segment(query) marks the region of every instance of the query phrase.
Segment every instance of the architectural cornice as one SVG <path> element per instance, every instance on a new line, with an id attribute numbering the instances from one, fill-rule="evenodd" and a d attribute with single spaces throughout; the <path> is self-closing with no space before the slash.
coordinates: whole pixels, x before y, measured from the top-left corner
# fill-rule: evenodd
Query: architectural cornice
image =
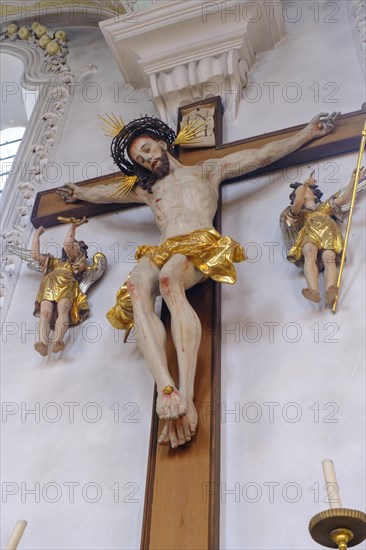
<path id="1" fill-rule="evenodd" d="M 255 62 L 258 55 L 273 48 L 286 33 L 280 3 L 270 6 L 265 0 L 255 2 L 228 0 L 219 3 L 173 0 L 141 12 L 123 17 L 102 21 L 100 26 L 125 80 L 137 89 L 149 88 L 161 118 L 171 125 L 175 126 L 177 108 L 183 104 L 212 95 L 220 95 L 229 118 L 234 120 L 242 89 L 246 84 L 248 72 Z"/>

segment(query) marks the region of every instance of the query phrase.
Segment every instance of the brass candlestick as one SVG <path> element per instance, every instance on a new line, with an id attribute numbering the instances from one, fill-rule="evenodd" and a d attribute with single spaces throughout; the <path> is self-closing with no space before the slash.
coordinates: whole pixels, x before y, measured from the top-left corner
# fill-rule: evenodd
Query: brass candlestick
<path id="1" fill-rule="evenodd" d="M 338 550 L 343 550 L 361 543 L 366 539 L 366 514 L 360 511 L 346 508 L 331 508 L 315 515 L 310 521 L 309 526 L 309 530 L 312 537 L 317 543 L 330 548 L 338 548 Z"/>

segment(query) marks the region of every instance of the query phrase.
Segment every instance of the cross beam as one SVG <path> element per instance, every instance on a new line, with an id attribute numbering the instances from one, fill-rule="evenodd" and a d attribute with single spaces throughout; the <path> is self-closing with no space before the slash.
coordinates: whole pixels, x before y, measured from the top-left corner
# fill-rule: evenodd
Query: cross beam
<path id="1" fill-rule="evenodd" d="M 360 110 L 341 115 L 337 121 L 336 130 L 322 138 L 311 142 L 300 149 L 274 163 L 270 167 L 266 167 L 235 179 L 226 180 L 224 184 L 229 182 L 243 180 L 274 170 L 319 160 L 358 150 L 360 137 L 364 124 L 365 110 Z M 51 227 L 58 224 L 57 216 L 70 217 L 81 217 L 85 215 L 89 217 L 113 211 L 123 210 L 142 205 L 130 204 L 91 204 L 80 201 L 76 203 L 65 204 L 57 194 L 55 188 L 37 194 L 31 217 L 31 221 L 35 228 L 40 226 Z M 181 149 L 180 158 L 181 164 L 190 165 L 212 158 L 220 158 L 231 153 L 247 149 L 258 148 L 275 139 L 284 139 L 293 135 L 306 125 L 299 125 L 275 132 L 264 134 L 254 137 L 206 149 Z M 78 183 L 78 185 L 89 186 L 114 183 L 120 179 L 120 173 L 115 173 Z"/>

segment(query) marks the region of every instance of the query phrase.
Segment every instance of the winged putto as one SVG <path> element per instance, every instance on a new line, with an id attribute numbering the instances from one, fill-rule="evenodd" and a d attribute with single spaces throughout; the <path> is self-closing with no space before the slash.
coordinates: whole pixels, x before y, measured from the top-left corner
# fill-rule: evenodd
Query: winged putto
<path id="1" fill-rule="evenodd" d="M 307 284 L 306 288 L 302 289 L 302 293 L 305 298 L 317 303 L 321 301 L 319 286 L 319 273 L 324 270 L 325 294 L 325 305 L 331 307 L 338 291 L 337 283 L 338 271 L 338 266 L 344 247 L 344 241 L 338 222 L 343 222 L 343 214 L 348 211 L 355 183 L 356 170 L 354 170 L 348 185 L 323 202 L 320 200 L 323 194 L 318 187 L 312 173 L 309 178 L 302 183 L 298 182 L 289 185 L 294 189 L 290 195 L 290 205 L 280 215 L 280 227 L 288 250 L 287 259 L 298 267 L 302 267 Z M 364 189 L 366 182 L 366 170 L 361 168 L 358 189 Z"/>
<path id="2" fill-rule="evenodd" d="M 49 343 L 53 343 L 51 350 L 55 353 L 62 351 L 65 347 L 64 336 L 69 327 L 79 324 L 86 319 L 89 314 L 89 307 L 86 294 L 91 285 L 103 276 L 107 267 L 107 259 L 105 255 L 99 252 L 93 255 L 92 263 L 86 259 L 88 246 L 83 241 L 75 239 L 76 228 L 87 222 L 86 217 L 80 220 L 73 218 L 59 220 L 71 224 L 64 241 L 61 258 L 57 258 L 49 254 L 40 254 L 40 237 L 45 231 L 44 227 L 37 228 L 34 234 L 31 250 L 27 250 L 19 246 L 10 244 L 6 252 L 19 256 L 30 268 L 43 273 L 43 277 L 35 301 L 34 315 L 40 318 L 38 333 L 38 340 L 34 345 L 35 350 L 43 356 L 48 354 Z M 52 329 L 54 331 L 53 338 L 49 337 Z"/>

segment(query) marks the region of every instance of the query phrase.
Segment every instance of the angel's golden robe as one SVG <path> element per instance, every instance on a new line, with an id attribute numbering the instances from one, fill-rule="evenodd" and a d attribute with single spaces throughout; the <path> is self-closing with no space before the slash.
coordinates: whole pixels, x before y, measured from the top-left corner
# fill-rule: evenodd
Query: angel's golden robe
<path id="1" fill-rule="evenodd" d="M 43 299 L 52 302 L 58 302 L 63 298 L 67 298 L 72 304 L 69 314 L 70 325 L 76 325 L 82 322 L 87 316 L 89 312 L 89 308 L 86 295 L 81 291 L 76 277 L 78 276 L 81 271 L 79 263 L 62 260 L 51 256 L 46 260 L 45 273 L 41 283 L 36 297 L 34 315 L 39 316 L 40 312 L 40 304 Z M 50 323 L 54 322 L 53 318 Z"/>
<path id="2" fill-rule="evenodd" d="M 333 217 L 340 219 L 341 214 L 338 208 L 328 200 L 318 205 L 315 211 L 307 209 L 303 209 L 299 216 L 293 216 L 291 213 L 287 215 L 288 219 L 288 225 L 291 225 L 291 218 L 294 224 L 300 224 L 302 227 L 298 234 L 295 242 L 288 253 L 287 259 L 300 267 L 303 265 L 304 259 L 302 253 L 302 248 L 304 244 L 310 242 L 315 244 L 319 251 L 328 250 L 333 250 L 339 257 L 343 251 L 344 241 L 340 229 Z"/>
<path id="3" fill-rule="evenodd" d="M 189 234 L 176 236 L 168 239 L 158 246 L 141 245 L 136 252 L 135 257 L 138 261 L 145 255 L 160 268 L 175 254 L 184 254 L 193 264 L 206 278 L 210 278 L 216 281 L 232 284 L 236 282 L 236 272 L 233 263 L 241 262 L 246 259 L 242 246 L 228 236 L 223 237 L 214 229 L 195 230 Z M 116 305 L 108 311 L 107 318 L 113 327 L 127 331 L 126 338 L 133 325 L 133 312 L 131 300 L 127 288 L 127 279 L 117 292 Z"/>

